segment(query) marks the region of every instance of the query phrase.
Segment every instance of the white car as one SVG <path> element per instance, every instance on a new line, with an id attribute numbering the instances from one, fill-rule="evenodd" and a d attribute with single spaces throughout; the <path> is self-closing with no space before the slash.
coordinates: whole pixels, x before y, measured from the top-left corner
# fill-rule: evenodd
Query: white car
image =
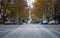
<path id="1" fill-rule="evenodd" d="M 50 24 L 58 24 L 58 21 L 53 20 L 48 23 Z"/>
<path id="2" fill-rule="evenodd" d="M 9 18 L 5 23 L 6 24 L 10 25 L 8 24 L 15 24 L 11 21 L 10 20 Z"/>
<path id="3" fill-rule="evenodd" d="M 43 20 L 43 24 L 48 24 L 48 21 L 47 20 Z"/>
<path id="4" fill-rule="evenodd" d="M 41 24 L 48 24 L 48 20 L 43 20 L 42 19 Z"/>

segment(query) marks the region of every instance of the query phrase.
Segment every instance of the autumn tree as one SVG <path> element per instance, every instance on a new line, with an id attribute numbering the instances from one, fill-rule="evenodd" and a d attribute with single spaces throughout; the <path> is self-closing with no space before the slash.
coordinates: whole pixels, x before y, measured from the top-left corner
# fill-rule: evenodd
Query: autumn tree
<path id="1" fill-rule="evenodd" d="M 15 5 L 17 9 L 16 10 L 17 15 L 20 19 L 21 18 L 27 19 L 28 15 L 27 3 L 25 0 L 15 0 Z"/>
<path id="2" fill-rule="evenodd" d="M 50 20 L 50 19 L 54 13 L 54 0 L 35 0 L 33 13 L 40 19 L 41 19 L 43 15 L 48 19 Z"/>
<path id="3" fill-rule="evenodd" d="M 35 0 L 34 5 L 33 3 L 34 7 L 32 12 L 34 15 L 33 16 L 33 20 L 40 20 L 42 18 L 43 12 L 43 5 L 44 1 L 40 0 Z M 35 18 L 34 19 L 34 17 L 35 17 Z"/>
<path id="4" fill-rule="evenodd" d="M 1 0 L 1 11 L 3 18 L 2 16 L 3 20 L 3 25 L 5 23 L 6 17 L 5 15 L 6 13 L 7 4 L 7 0 Z"/>
<path id="5" fill-rule="evenodd" d="M 1 3 L 2 7 L 1 11 L 2 9 L 3 21 L 4 23 L 5 21 L 5 14 L 10 17 L 14 17 L 13 18 L 15 17 L 27 19 L 28 17 L 28 11 L 27 4 L 26 0 L 14 0 L 13 2 L 15 3 L 12 4 L 12 0 L 2 0 Z"/>

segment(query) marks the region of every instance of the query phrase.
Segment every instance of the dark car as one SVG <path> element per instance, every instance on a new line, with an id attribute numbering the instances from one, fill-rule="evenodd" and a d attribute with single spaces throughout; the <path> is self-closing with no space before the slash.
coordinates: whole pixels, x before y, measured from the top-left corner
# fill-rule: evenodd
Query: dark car
<path id="1" fill-rule="evenodd" d="M 41 22 L 39 21 L 32 21 L 33 24 L 39 24 Z"/>

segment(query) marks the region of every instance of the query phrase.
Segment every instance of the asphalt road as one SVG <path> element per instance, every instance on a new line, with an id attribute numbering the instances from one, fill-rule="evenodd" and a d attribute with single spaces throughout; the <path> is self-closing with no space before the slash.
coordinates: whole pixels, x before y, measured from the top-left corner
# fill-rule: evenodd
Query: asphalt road
<path id="1" fill-rule="evenodd" d="M 0 25 L 0 38 L 60 38 L 60 31 L 59 33 L 60 29 L 60 25 L 46 25 L 34 24 L 26 24 L 22 25 Z"/>

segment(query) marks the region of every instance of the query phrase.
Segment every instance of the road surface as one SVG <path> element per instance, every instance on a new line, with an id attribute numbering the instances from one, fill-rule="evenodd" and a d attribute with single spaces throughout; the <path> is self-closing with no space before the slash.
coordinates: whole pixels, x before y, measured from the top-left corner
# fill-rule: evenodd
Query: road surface
<path id="1" fill-rule="evenodd" d="M 2 25 L 4 26 L 0 25 L 0 38 L 60 38 L 60 32 L 59 32 L 60 30 L 60 26 L 58 25 L 46 25 L 34 24 L 26 24 L 22 25 Z"/>

